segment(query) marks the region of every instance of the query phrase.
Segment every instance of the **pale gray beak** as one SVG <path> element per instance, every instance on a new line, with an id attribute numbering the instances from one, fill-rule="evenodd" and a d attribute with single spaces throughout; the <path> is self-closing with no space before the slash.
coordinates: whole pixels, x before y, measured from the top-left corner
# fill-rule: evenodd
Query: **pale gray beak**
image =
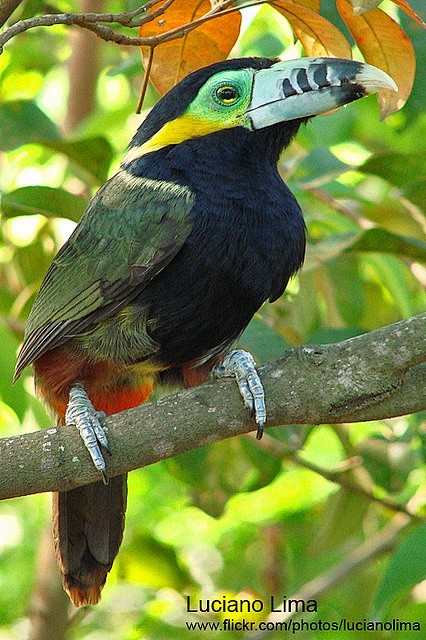
<path id="1" fill-rule="evenodd" d="M 254 72 L 252 95 L 247 114 L 251 121 L 253 129 L 260 129 L 281 122 L 318 115 L 368 95 L 385 89 L 397 91 L 397 85 L 387 73 L 371 65 L 346 59 L 330 58 L 304 58 L 288 61 L 279 61 L 269 68 L 259 70 Z"/>

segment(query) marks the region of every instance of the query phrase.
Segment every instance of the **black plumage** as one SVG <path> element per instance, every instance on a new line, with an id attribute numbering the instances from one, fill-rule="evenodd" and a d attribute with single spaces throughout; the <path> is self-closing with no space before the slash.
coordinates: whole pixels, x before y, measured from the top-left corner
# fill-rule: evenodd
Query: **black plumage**
<path id="1" fill-rule="evenodd" d="M 98 445 L 103 438 L 98 412 L 116 413 L 146 401 L 155 383 L 174 378 L 189 386 L 201 382 L 235 342 L 259 307 L 267 300 L 273 302 L 283 293 L 291 276 L 302 266 L 305 250 L 305 227 L 300 207 L 277 171 L 279 155 L 308 118 L 382 88 L 394 88 L 393 80 L 377 69 L 347 60 L 307 59 L 279 63 L 265 58 L 246 58 L 213 64 L 185 78 L 154 107 L 133 138 L 120 171 L 97 192 L 73 234 L 58 253 L 46 275 L 32 309 L 16 367 L 16 378 L 27 364 L 34 363 L 36 389 L 61 424 L 70 421 L 89 437 L 91 458 L 106 480 L 105 461 Z M 126 504 L 126 476 L 114 478 L 107 487 L 100 482 L 54 496 L 53 522 L 56 551 L 65 588 L 76 605 L 96 604 L 121 542 Z M 239 383 L 243 378 L 248 392 L 239 384 L 247 407 L 253 408 L 260 438 L 266 417 L 262 386 L 249 354 L 239 354 Z"/>

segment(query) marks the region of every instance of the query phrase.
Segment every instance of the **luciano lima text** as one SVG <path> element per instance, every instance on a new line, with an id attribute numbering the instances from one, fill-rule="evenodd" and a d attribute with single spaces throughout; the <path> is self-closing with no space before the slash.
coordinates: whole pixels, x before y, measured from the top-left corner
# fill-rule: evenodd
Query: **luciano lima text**
<path id="1" fill-rule="evenodd" d="M 318 605 L 316 600 L 291 599 L 286 597 L 280 598 L 270 596 L 269 603 L 261 599 L 230 598 L 226 596 L 210 599 L 196 599 L 192 600 L 189 594 L 186 599 L 188 612 L 201 612 L 244 613 L 268 611 L 269 612 L 298 613 L 310 612 L 314 613 L 318 611 Z"/>

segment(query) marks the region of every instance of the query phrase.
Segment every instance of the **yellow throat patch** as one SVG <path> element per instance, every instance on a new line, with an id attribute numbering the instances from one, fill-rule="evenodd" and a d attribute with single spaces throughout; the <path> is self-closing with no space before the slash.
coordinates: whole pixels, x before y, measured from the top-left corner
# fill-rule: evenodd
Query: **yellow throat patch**
<path id="1" fill-rule="evenodd" d="M 174 145 L 190 139 L 203 136 L 228 128 L 235 126 L 235 122 L 203 119 L 191 115 L 185 114 L 175 119 L 168 122 L 146 142 L 139 146 L 132 147 L 124 157 L 123 164 L 126 164 L 146 154 L 160 149 L 169 145 Z"/>

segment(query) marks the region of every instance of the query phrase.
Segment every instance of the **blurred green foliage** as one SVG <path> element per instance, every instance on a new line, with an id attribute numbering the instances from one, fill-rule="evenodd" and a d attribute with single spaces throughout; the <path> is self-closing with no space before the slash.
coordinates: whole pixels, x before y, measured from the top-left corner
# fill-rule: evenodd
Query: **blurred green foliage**
<path id="1" fill-rule="evenodd" d="M 109 579 L 100 605 L 73 627 L 71 638 L 124 640 L 197 637 L 185 628 L 186 620 L 220 620 L 216 614 L 186 614 L 185 594 L 199 598 L 225 593 L 230 597 L 246 590 L 261 598 L 290 596 L 310 580 L 345 560 L 346 556 L 373 533 L 380 532 L 395 514 L 356 491 L 336 485 L 302 464 L 311 463 L 329 471 L 344 469 L 348 459 L 355 463 L 345 476 L 372 495 L 405 505 L 417 495 L 425 481 L 425 416 L 415 415 L 376 423 L 275 429 L 269 433 L 284 447 L 286 455 L 278 457 L 248 438 L 231 439 L 130 474 L 130 496 L 124 544 Z M 240 341 L 261 361 L 278 357 L 290 345 L 337 341 L 425 311 L 425 200 L 426 114 L 411 105 L 424 104 L 418 82 L 406 107 L 380 124 L 374 96 L 308 124 L 281 160 L 281 170 L 304 210 L 310 237 L 306 265 L 277 304 L 262 307 Z M 9 43 L 0 59 L 0 269 L 0 436 L 51 424 L 33 395 L 30 373 L 11 388 L 14 361 L 30 305 L 52 257 L 73 228 L 90 196 L 116 168 L 140 118 L 133 114 L 141 77 L 138 53 L 102 43 L 96 110 L 68 137 L 61 132 L 68 86 L 66 61 L 71 47 L 67 28 L 31 30 Z M 318 618 L 363 620 L 373 614 L 403 620 L 426 620 L 425 589 L 415 585 L 425 579 L 425 525 L 412 528 L 389 559 L 373 559 L 319 599 Z M 49 513 L 46 496 L 33 496 L 0 504 L 0 637 L 4 640 L 26 637 L 28 598 L 34 585 L 37 544 Z M 263 7 L 243 32 L 233 55 L 276 55 L 286 48 L 297 50 L 287 25 L 273 24 Z M 404 19 L 405 27 L 415 43 L 419 42 L 418 27 Z M 74 2 L 52 3 L 63 11 L 76 10 Z M 151 88 L 145 106 L 149 107 L 157 97 Z M 378 631 L 367 636 L 379 640 L 390 637 Z M 120 2 L 111 2 L 108 10 L 122 10 Z M 350 633 L 339 632 L 339 640 L 355 637 Z M 391 637 L 412 639 L 408 631 Z M 201 637 L 214 638 L 218 633 L 205 631 Z M 227 632 L 228 638 L 240 638 L 242 634 Z M 419 56 L 424 57 L 424 46 L 418 45 Z M 304 448 L 296 459 L 294 450 Z"/>

